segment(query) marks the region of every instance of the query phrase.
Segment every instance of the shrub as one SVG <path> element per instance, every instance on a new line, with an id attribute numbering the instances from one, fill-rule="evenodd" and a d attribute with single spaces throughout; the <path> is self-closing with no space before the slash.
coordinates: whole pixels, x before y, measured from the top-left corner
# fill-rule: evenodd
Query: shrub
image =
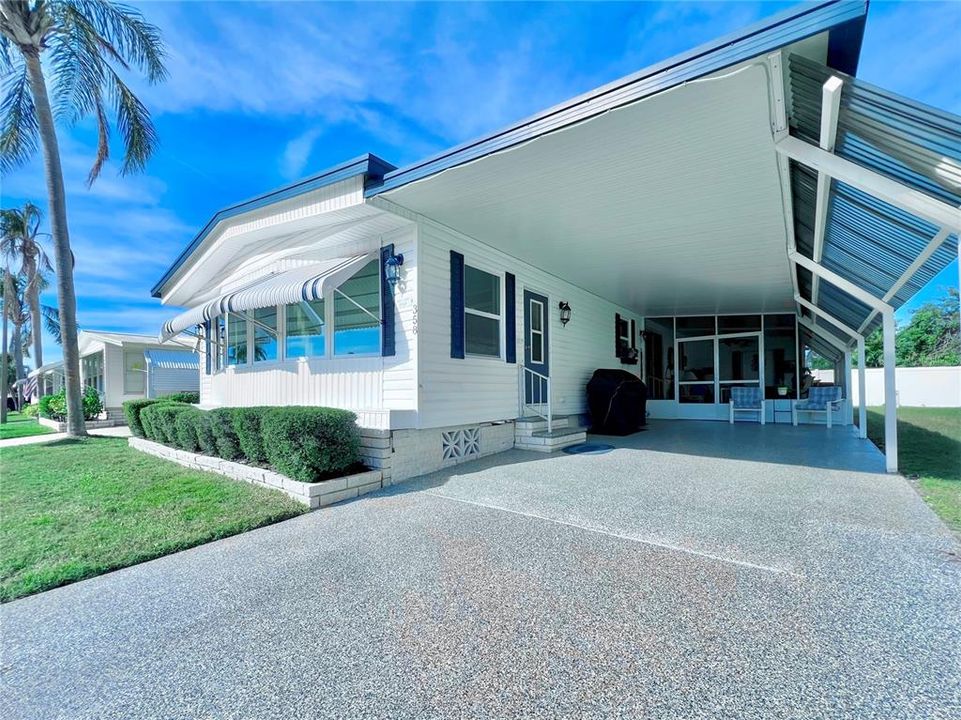
<path id="1" fill-rule="evenodd" d="M 126 421 L 132 433 L 138 437 L 145 437 L 145 433 L 141 418 L 141 414 L 142 410 L 149 406 L 161 402 L 157 399 L 137 399 L 127 401 L 123 403 L 123 409 Z"/>
<path id="2" fill-rule="evenodd" d="M 59 421 L 65 421 L 67 417 L 66 389 L 54 394 L 40 399 L 39 405 L 40 415 Z M 86 386 L 82 398 L 84 416 L 85 420 L 93 420 L 103 411 L 103 405 L 99 393 L 93 386 Z"/>
<path id="3" fill-rule="evenodd" d="M 170 402 L 177 402 L 189 404 L 198 404 L 200 401 L 199 392 L 191 391 L 184 391 L 182 392 L 177 392 L 166 395 L 157 399 Z"/>
<path id="4" fill-rule="evenodd" d="M 175 445 L 182 450 L 197 453 L 200 449 L 195 422 L 195 415 L 203 415 L 203 412 L 194 408 L 190 408 L 177 413 L 173 418 Z"/>
<path id="5" fill-rule="evenodd" d="M 47 395 L 40 398 L 38 405 L 40 416 L 52 419 L 51 411 L 49 406 L 55 396 L 53 395 Z"/>
<path id="6" fill-rule="evenodd" d="M 248 462 L 256 464 L 266 464 L 268 460 L 264 447 L 262 432 L 262 419 L 271 408 L 263 407 L 251 407 L 247 408 L 231 408 L 234 431 L 238 439 L 241 451 Z"/>
<path id="7" fill-rule="evenodd" d="M 26 416 L 31 417 L 37 417 L 39 413 L 39 404 L 26 404 L 21 409 L 21 413 Z"/>
<path id="8" fill-rule="evenodd" d="M 195 413 L 188 415 L 193 423 L 199 449 L 203 453 L 209 455 L 217 455 L 217 448 L 216 439 L 213 433 L 211 413 L 199 410 Z"/>
<path id="9" fill-rule="evenodd" d="M 227 460 L 237 460 L 242 458 L 243 454 L 233 424 L 233 413 L 231 408 L 219 408 L 209 412 L 210 425 L 214 438 L 216 449 L 216 455 Z"/>
<path id="10" fill-rule="evenodd" d="M 188 405 L 182 403 L 164 402 L 159 402 L 142 409 L 140 416 L 147 439 L 170 445 L 177 445 L 175 422 L 177 414 L 192 408 Z"/>
<path id="11" fill-rule="evenodd" d="M 259 416 L 263 433 L 262 443 L 272 467 L 279 472 L 291 478 L 304 482 L 313 482 L 340 475 L 359 463 L 359 436 L 355 423 L 356 417 L 352 412 L 328 408 L 296 407 L 270 408 Z"/>
<path id="12" fill-rule="evenodd" d="M 86 386 L 83 397 L 83 410 L 85 420 L 94 420 L 103 410 L 103 403 L 99 393 L 93 386 Z"/>
<path id="13" fill-rule="evenodd" d="M 67 416 L 67 412 L 65 390 L 62 390 L 54 395 L 46 396 L 41 399 L 41 409 L 45 417 L 58 421 L 65 421 Z"/>

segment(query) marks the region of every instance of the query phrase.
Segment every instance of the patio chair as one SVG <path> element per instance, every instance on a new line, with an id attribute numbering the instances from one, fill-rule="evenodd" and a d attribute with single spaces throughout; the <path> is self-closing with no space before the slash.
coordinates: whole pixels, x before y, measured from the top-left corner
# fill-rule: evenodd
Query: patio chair
<path id="1" fill-rule="evenodd" d="M 759 421 L 761 425 L 765 425 L 765 412 L 764 401 L 761 388 L 757 387 L 731 387 L 731 397 L 729 403 L 729 421 L 732 425 L 735 421 L 735 414 L 738 412 L 748 412 L 757 413 L 759 417 Z"/>
<path id="2" fill-rule="evenodd" d="M 809 391 L 808 399 L 794 402 L 792 406 L 792 422 L 794 426 L 798 426 L 798 412 L 826 413 L 826 424 L 827 428 L 832 428 L 832 412 L 841 410 L 842 388 L 838 386 L 812 386 Z"/>

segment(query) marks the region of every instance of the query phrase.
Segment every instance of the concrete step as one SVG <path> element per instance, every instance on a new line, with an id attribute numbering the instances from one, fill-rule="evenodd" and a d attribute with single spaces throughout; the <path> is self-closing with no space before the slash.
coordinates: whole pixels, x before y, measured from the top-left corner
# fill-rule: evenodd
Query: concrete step
<path id="1" fill-rule="evenodd" d="M 546 430 L 547 426 L 547 420 L 538 416 L 527 416 L 515 420 L 515 436 L 529 436 L 533 433 Z M 555 415 L 552 419 L 552 428 L 556 430 L 569 427 L 570 423 L 568 416 L 560 415 Z"/>
<path id="2" fill-rule="evenodd" d="M 515 448 L 540 452 L 551 452 L 562 449 L 571 445 L 582 443 L 586 441 L 586 429 L 580 428 L 563 428 L 550 431 L 537 431 L 528 436 L 515 437 Z"/>

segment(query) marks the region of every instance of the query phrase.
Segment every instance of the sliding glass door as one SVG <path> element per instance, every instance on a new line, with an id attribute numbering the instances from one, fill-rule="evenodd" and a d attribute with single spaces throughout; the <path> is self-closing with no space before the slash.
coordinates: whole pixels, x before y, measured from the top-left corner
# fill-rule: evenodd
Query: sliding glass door
<path id="1" fill-rule="evenodd" d="M 761 387 L 761 380 L 764 376 L 760 332 L 745 332 L 686 338 L 677 338 L 676 343 L 676 354 L 680 368 L 677 377 L 677 394 L 680 417 L 711 419 L 719 417 L 718 406 L 728 404 L 732 387 Z"/>

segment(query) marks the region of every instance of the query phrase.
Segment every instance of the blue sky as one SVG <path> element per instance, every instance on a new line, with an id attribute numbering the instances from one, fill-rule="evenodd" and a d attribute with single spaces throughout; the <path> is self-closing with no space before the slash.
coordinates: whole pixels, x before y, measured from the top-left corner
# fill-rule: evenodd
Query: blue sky
<path id="1" fill-rule="evenodd" d="M 111 163 L 90 191 L 83 186 L 96 142 L 90 123 L 59 131 L 67 183 L 71 237 L 77 258 L 76 279 L 82 328 L 154 333 L 173 312 L 149 297 L 149 289 L 184 246 L 217 209 L 368 151 L 400 166 L 489 131 L 779 11 L 794 3 L 376 4 L 169 2 L 140 5 L 147 17 L 161 28 L 168 48 L 170 77 L 164 85 L 140 88 L 141 96 L 153 113 L 162 144 L 144 175 L 122 178 Z M 859 77 L 913 98 L 961 115 L 961 3 L 874 3 L 870 9 Z M 29 200 L 46 204 L 40 159 L 3 179 L 3 207 Z M 911 308 L 959 281 L 956 261 L 911 303 Z M 44 359 L 56 359 L 60 350 L 48 339 Z"/>

